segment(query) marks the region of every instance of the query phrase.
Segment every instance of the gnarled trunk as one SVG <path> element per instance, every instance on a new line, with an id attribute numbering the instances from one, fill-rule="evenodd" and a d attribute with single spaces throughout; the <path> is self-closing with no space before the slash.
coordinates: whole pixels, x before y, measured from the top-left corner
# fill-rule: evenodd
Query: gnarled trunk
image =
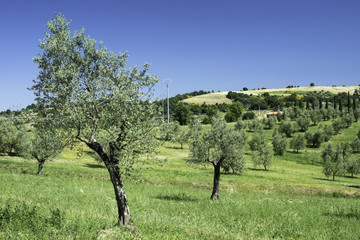
<path id="1" fill-rule="evenodd" d="M 219 190 L 220 174 L 220 164 L 218 163 L 213 163 L 214 169 L 214 176 L 213 187 L 213 191 L 211 196 L 211 200 L 215 200 L 219 198 Z"/>
<path id="2" fill-rule="evenodd" d="M 43 167 L 44 167 L 45 160 L 38 160 L 38 170 L 37 174 L 40 175 L 42 175 L 43 171 Z"/>
<path id="3" fill-rule="evenodd" d="M 132 222 L 130 214 L 130 212 L 127 199 L 123 185 L 120 172 L 118 165 L 107 165 L 106 163 L 106 166 L 110 175 L 110 178 L 113 185 L 117 203 L 118 211 L 118 221 L 117 225 L 121 225 L 125 226 L 131 224 Z"/>
<path id="4" fill-rule="evenodd" d="M 117 161 L 111 160 L 100 143 L 94 142 L 92 143 L 87 143 L 88 146 L 96 152 L 98 153 L 108 170 L 112 184 L 113 184 L 118 210 L 118 220 L 117 225 L 121 225 L 125 226 L 133 223 L 130 214 L 130 212 L 127 199 L 123 185 L 121 177 L 120 169 Z"/>

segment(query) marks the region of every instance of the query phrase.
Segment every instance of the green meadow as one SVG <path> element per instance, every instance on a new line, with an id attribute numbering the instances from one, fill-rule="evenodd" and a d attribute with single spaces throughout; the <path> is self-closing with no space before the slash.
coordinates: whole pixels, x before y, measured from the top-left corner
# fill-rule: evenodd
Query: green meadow
<path id="1" fill-rule="evenodd" d="M 249 147 L 245 147 L 246 168 L 242 174 L 222 174 L 220 185 L 220 200 L 210 201 L 213 177 L 213 168 L 209 165 L 201 166 L 188 164 L 186 160 L 190 151 L 186 145 L 183 150 L 177 143 L 166 143 L 159 148 L 154 156 L 149 157 L 145 156 L 136 163 L 132 172 L 125 176 L 125 187 L 134 224 L 133 228 L 122 228 L 114 227 L 117 220 L 117 209 L 112 186 L 107 171 L 103 165 L 93 160 L 90 153 L 78 157 L 74 150 L 66 149 L 55 161 L 45 163 L 43 176 L 36 175 L 37 162 L 16 157 L 0 156 L 0 239 L 360 239 L 360 178 L 336 177 L 335 182 L 325 177 L 322 172 L 320 152 L 326 145 L 341 141 L 351 141 L 360 128 L 360 123 L 354 123 L 351 128 L 343 130 L 328 143 L 323 143 L 320 149 L 308 148 L 297 154 L 290 150 L 283 156 L 274 156 L 273 165 L 265 172 L 261 167 L 253 168 Z M 270 142 L 273 130 L 265 130 Z M 252 133 L 247 131 L 248 140 Z M 313 126 L 310 130 L 317 128 Z"/>

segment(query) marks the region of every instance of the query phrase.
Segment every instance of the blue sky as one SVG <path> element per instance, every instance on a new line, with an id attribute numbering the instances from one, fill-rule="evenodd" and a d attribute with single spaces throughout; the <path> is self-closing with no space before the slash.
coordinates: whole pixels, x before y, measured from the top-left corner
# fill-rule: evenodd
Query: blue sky
<path id="1" fill-rule="evenodd" d="M 43 38 L 46 31 L 45 24 L 57 13 L 62 13 L 68 20 L 72 20 L 71 29 L 77 30 L 84 26 L 87 35 L 98 40 L 102 40 L 108 49 L 115 52 L 129 52 L 128 66 L 141 65 L 145 62 L 151 63 L 151 73 L 163 79 L 171 79 L 170 95 L 198 90 L 213 90 L 218 91 L 239 90 L 244 87 L 253 88 L 278 88 L 290 85 L 308 86 L 313 81 L 317 86 L 346 85 L 359 85 L 360 78 L 360 0 L 256 0 L 220 1 L 210 0 L 204 1 L 110 0 L 97 1 L 87 0 L 38 1 L 2 0 L 0 10 L 0 29 L 1 33 L 0 56 L 0 111 L 24 107 L 33 102 L 33 93 L 27 90 L 39 72 L 32 58 L 39 52 L 38 41 Z M 156 96 L 167 93 L 164 84 L 159 83 L 156 90 Z"/>

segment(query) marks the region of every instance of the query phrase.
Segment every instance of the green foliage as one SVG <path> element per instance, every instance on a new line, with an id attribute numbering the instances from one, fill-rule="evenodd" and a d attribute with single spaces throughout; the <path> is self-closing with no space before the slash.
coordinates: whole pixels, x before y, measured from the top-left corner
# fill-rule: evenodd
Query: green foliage
<path id="1" fill-rule="evenodd" d="M 346 168 L 345 162 L 343 156 L 344 156 L 343 151 L 344 150 L 340 144 L 338 144 L 335 148 L 330 145 L 329 145 L 321 152 L 321 156 L 324 162 L 323 163 L 323 173 L 324 173 L 326 177 L 332 176 L 333 180 L 335 180 L 335 176 L 340 176 L 344 174 L 346 170 L 345 166 Z"/>
<path id="2" fill-rule="evenodd" d="M 50 125 L 46 124 L 46 120 L 37 123 L 35 128 L 33 132 L 33 136 L 31 142 L 27 151 L 39 162 L 38 174 L 42 174 L 42 169 L 44 164 L 47 160 L 51 160 L 60 154 L 66 145 L 70 144 L 71 140 L 62 134 L 65 133 L 54 128 Z"/>
<path id="3" fill-rule="evenodd" d="M 260 149 L 265 144 L 266 140 L 266 136 L 263 130 L 262 130 L 254 133 L 250 141 L 249 140 L 249 144 L 251 151 L 255 151 Z"/>
<path id="4" fill-rule="evenodd" d="M 183 145 L 188 142 L 188 133 L 186 131 L 182 130 L 177 134 L 176 141 L 177 142 L 181 145 L 181 149 L 183 149 Z"/>
<path id="5" fill-rule="evenodd" d="M 319 148 L 322 142 L 323 144 L 324 140 L 324 131 L 320 128 L 318 128 L 315 132 L 311 132 L 309 131 L 305 133 L 305 138 L 307 142 L 307 144 L 313 146 L 311 147 Z"/>
<path id="6" fill-rule="evenodd" d="M 332 126 L 335 134 L 338 134 L 340 130 L 344 129 L 345 127 L 345 125 L 344 120 L 343 122 L 341 118 L 337 118 L 332 122 Z"/>
<path id="7" fill-rule="evenodd" d="M 253 120 L 248 122 L 248 125 L 249 131 L 258 131 L 262 130 L 262 125 L 260 120 L 256 118 L 254 119 Z"/>
<path id="8" fill-rule="evenodd" d="M 360 159 L 359 157 L 355 158 L 355 157 L 353 158 L 349 158 L 345 163 L 346 172 L 348 173 L 353 177 L 358 174 L 360 173 Z"/>
<path id="9" fill-rule="evenodd" d="M 205 124 L 211 124 L 212 120 L 212 119 L 216 114 L 218 110 L 217 109 L 215 106 L 206 106 L 206 116 L 203 118 L 202 123 Z"/>
<path id="10" fill-rule="evenodd" d="M 333 113 L 332 114 L 333 109 L 327 108 L 323 108 L 320 110 L 323 120 L 326 121 L 330 120 L 331 117 Z"/>
<path id="11" fill-rule="evenodd" d="M 343 115 L 341 119 L 343 122 L 345 128 L 349 128 L 352 124 L 354 122 L 354 118 L 352 114 L 351 113 L 347 113 Z"/>
<path id="12" fill-rule="evenodd" d="M 359 152 L 360 150 L 360 139 L 358 137 L 354 137 L 354 138 L 351 143 L 351 147 L 354 152 Z"/>
<path id="13" fill-rule="evenodd" d="M 247 128 L 248 124 L 248 122 L 243 120 L 239 119 L 236 123 L 234 127 L 236 131 L 245 130 Z"/>
<path id="14" fill-rule="evenodd" d="M 6 233 L 13 233 L 12 238 L 17 239 L 16 234 L 22 232 L 24 238 L 27 234 L 27 236 L 32 236 L 33 239 L 45 239 L 56 238 L 56 236 L 61 236 L 61 232 L 65 232 L 64 225 L 64 213 L 58 209 L 52 210 L 49 216 L 42 214 L 39 208 L 35 206 L 30 206 L 24 203 L 20 205 L 17 205 L 13 203 L 9 203 L 4 206 L 0 206 L 0 238 L 2 236 L 1 232 Z M 22 238 L 20 234 L 18 239 Z"/>
<path id="15" fill-rule="evenodd" d="M 293 137 L 290 142 L 290 148 L 297 152 L 298 154 L 299 150 L 301 150 L 305 148 L 305 139 L 303 134 L 298 134 L 294 136 Z"/>
<path id="16" fill-rule="evenodd" d="M 297 128 L 297 125 L 294 125 L 297 123 L 294 123 L 289 120 L 283 120 L 285 121 L 281 121 L 279 125 L 279 130 L 278 128 L 279 133 L 284 133 L 288 138 L 292 136 L 292 134 L 296 132 Z"/>
<path id="17" fill-rule="evenodd" d="M 273 149 L 274 153 L 278 155 L 283 156 L 286 150 L 287 144 L 287 139 L 285 135 L 283 134 L 275 134 L 273 138 L 272 145 L 273 145 Z"/>
<path id="18" fill-rule="evenodd" d="M 174 115 L 174 119 L 182 125 L 187 125 L 190 121 L 191 114 L 190 110 L 190 106 L 182 102 L 178 102 L 176 105 Z"/>
<path id="19" fill-rule="evenodd" d="M 27 133 L 27 131 L 24 125 L 15 125 L 12 121 L 5 119 L 0 119 L 0 153 L 12 154 L 20 156 L 27 157 L 29 153 L 28 149 L 30 144 L 29 137 Z"/>
<path id="20" fill-rule="evenodd" d="M 154 85 L 160 80 L 155 76 L 148 74 L 150 65 L 146 62 L 141 70 L 137 67 L 125 69 L 128 55 L 120 53 L 116 54 L 107 50 L 101 42 L 86 36 L 84 29 L 71 33 L 70 24 L 61 14 L 57 14 L 46 26 L 49 31 L 39 45 L 41 52 L 33 59 L 39 69 L 39 74 L 32 87 L 38 105 L 43 106 L 38 114 L 48 118 L 55 126 L 88 146 L 100 157 L 107 168 L 115 191 L 118 209 L 118 224 L 128 225 L 131 221 L 127 200 L 120 173 L 120 169 L 132 165 L 137 157 L 142 153 L 150 153 L 154 151 L 158 143 L 155 138 L 157 127 L 156 117 L 160 115 L 158 107 L 151 102 Z"/>
<path id="21" fill-rule="evenodd" d="M 248 120 L 255 119 L 255 117 L 256 117 L 254 112 L 252 111 L 248 111 L 244 113 L 242 117 L 242 120 Z"/>
<path id="22" fill-rule="evenodd" d="M 175 142 L 181 130 L 180 125 L 177 121 L 172 121 L 174 122 L 167 123 L 163 123 L 161 126 L 161 139 L 164 141 Z"/>
<path id="23" fill-rule="evenodd" d="M 312 110 L 309 111 L 311 121 L 312 121 L 314 125 L 318 125 L 316 124 L 321 121 L 322 117 L 321 111 L 316 109 Z"/>
<path id="24" fill-rule="evenodd" d="M 39 45 L 42 51 L 33 59 L 40 69 L 38 78 L 34 82 L 32 89 L 40 106 L 52 106 L 52 108 L 46 109 L 40 114 L 49 115 L 58 128 L 71 132 L 80 140 L 88 144 L 98 143 L 109 153 L 112 152 L 117 161 L 124 161 L 143 151 L 149 151 L 154 134 L 154 120 L 158 112 L 155 105 L 149 101 L 153 93 L 151 89 L 158 79 L 148 74 L 149 64 L 144 64 L 144 68 L 140 70 L 136 67 L 128 70 L 125 67 L 128 54 L 116 54 L 109 51 L 99 42 L 86 36 L 84 29 L 78 32 L 71 33 L 69 27 L 70 23 L 60 14 L 46 24 L 49 31 Z"/>
<path id="25" fill-rule="evenodd" d="M 262 122 L 265 126 L 267 129 L 271 129 L 277 124 L 277 120 L 276 117 L 270 116 L 272 117 L 264 118 L 263 118 Z"/>
<path id="26" fill-rule="evenodd" d="M 227 122 L 234 122 L 236 121 L 240 118 L 243 111 L 243 107 L 241 103 L 239 102 L 233 102 L 233 103 L 229 105 L 228 109 L 224 117 Z"/>
<path id="27" fill-rule="evenodd" d="M 200 119 L 195 117 L 192 117 L 191 119 L 188 127 L 187 138 L 190 144 L 193 141 L 198 141 L 201 137 L 202 133 L 202 129 L 203 129 L 201 122 L 200 124 Z"/>
<path id="28" fill-rule="evenodd" d="M 245 143 L 245 137 L 243 133 L 235 131 L 230 127 L 226 126 L 226 122 L 219 119 L 219 116 L 213 118 L 212 129 L 208 132 L 204 133 L 198 138 L 192 137 L 198 134 L 192 134 L 190 144 L 189 142 L 190 152 L 189 161 L 194 163 L 198 163 L 203 164 L 212 162 L 216 163 L 221 162 L 229 162 L 236 161 L 240 162 L 244 161 L 242 153 L 242 149 Z M 195 130 L 191 130 L 193 132 Z"/>
<path id="29" fill-rule="evenodd" d="M 319 127 L 319 129 L 321 129 L 323 133 L 324 137 L 324 141 L 327 142 L 330 140 L 333 134 L 334 130 L 332 125 L 324 125 L 320 124 Z"/>
<path id="30" fill-rule="evenodd" d="M 296 121 L 299 127 L 301 132 L 306 132 L 308 129 L 310 125 L 310 121 L 309 117 L 308 117 L 304 115 L 301 116 L 296 119 Z"/>
<path id="31" fill-rule="evenodd" d="M 264 144 L 256 150 L 252 152 L 251 157 L 252 155 L 252 160 L 255 167 L 259 165 L 261 165 L 264 167 L 265 171 L 271 166 L 272 162 L 273 154 L 271 145 L 267 144 Z"/>

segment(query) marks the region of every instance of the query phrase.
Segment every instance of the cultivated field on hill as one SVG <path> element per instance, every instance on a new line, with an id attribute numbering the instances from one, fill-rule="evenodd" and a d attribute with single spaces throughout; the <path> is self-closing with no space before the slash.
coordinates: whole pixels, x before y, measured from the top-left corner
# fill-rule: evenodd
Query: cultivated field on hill
<path id="1" fill-rule="evenodd" d="M 288 91 L 296 92 L 297 93 L 317 91 L 318 92 L 322 91 L 326 92 L 328 91 L 335 94 L 342 92 L 350 92 L 351 95 L 359 86 L 330 87 L 328 86 L 316 86 L 312 87 L 303 87 L 289 88 L 267 89 L 254 90 L 242 91 L 232 91 L 234 92 L 257 95 L 262 94 L 267 92 L 272 95 L 289 95 Z M 184 102 L 189 103 L 203 104 L 204 103 L 208 104 L 225 103 L 231 103 L 230 99 L 226 98 L 227 92 L 214 92 L 216 93 L 211 93 L 197 96 L 193 97 L 183 100 Z"/>

